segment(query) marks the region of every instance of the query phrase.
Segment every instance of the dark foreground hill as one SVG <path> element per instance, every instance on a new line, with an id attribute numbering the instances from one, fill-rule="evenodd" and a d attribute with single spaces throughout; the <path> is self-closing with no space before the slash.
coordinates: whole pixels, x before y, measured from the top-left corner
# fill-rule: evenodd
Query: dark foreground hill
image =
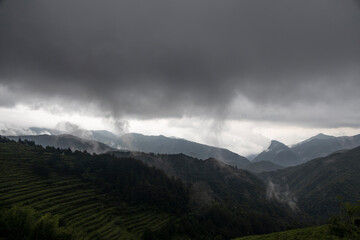
<path id="1" fill-rule="evenodd" d="M 262 173 L 259 175 L 273 187 L 273 190 L 277 192 L 278 196 L 284 196 L 291 197 L 296 203 L 301 210 L 321 220 L 328 219 L 329 215 L 336 213 L 338 206 L 337 196 L 342 196 L 344 201 L 353 202 L 360 200 L 360 183 L 359 179 L 360 167 L 360 147 L 354 149 L 332 154 L 326 157 L 315 159 L 304 164 L 297 166 L 283 169 L 273 172 Z"/>
<path id="2" fill-rule="evenodd" d="M 140 162 L 133 159 L 115 159 L 107 155 L 94 156 L 84 153 L 59 150 L 52 148 L 45 149 L 27 142 L 21 143 L 3 141 L 0 145 L 0 208 L 6 209 L 15 204 L 19 204 L 31 207 L 43 214 L 50 213 L 57 216 L 62 226 L 70 232 L 76 232 L 75 239 L 140 239 L 145 231 L 158 231 L 173 219 L 178 219 L 182 213 L 186 212 L 188 201 L 187 187 L 180 182 L 169 178 L 159 170 L 149 168 Z"/>
<path id="3" fill-rule="evenodd" d="M 192 164 L 187 166 L 194 171 L 188 174 L 185 167 L 177 173 L 188 179 L 185 184 L 180 180 L 166 176 L 162 171 L 147 166 L 141 162 L 130 157 L 119 158 L 108 155 L 92 155 L 88 153 L 37 146 L 32 142 L 24 141 L 17 143 L 2 138 L 0 142 L 0 211 L 8 209 L 15 204 L 19 204 L 32 207 L 40 214 L 50 213 L 59 220 L 60 227 L 72 234 L 74 239 L 175 239 L 212 239 L 221 237 L 227 239 L 239 236 L 277 231 L 293 226 L 293 220 L 285 206 L 273 201 L 266 201 L 264 197 L 265 186 L 260 180 L 246 172 L 234 169 L 230 171 L 226 165 L 225 170 L 214 160 L 203 161 L 194 159 Z M 194 190 L 202 189 L 202 183 L 212 187 L 215 194 L 214 200 L 206 203 L 196 201 Z M 183 155 L 173 156 L 173 162 L 181 165 Z M 208 169 L 212 169 L 209 174 Z"/>
<path id="4" fill-rule="evenodd" d="M 165 154 L 152 154 L 128 152 L 111 152 L 111 154 L 120 157 L 132 157 L 140 160 L 147 164 L 156 168 L 162 170 L 170 176 L 179 178 L 185 182 L 192 183 L 191 187 L 192 199 L 198 204 L 205 204 L 214 201 L 220 202 L 225 200 L 235 204 L 241 204 L 248 207 L 253 206 L 263 210 L 268 207 L 274 207 L 277 203 L 266 199 L 266 186 L 261 180 L 251 173 L 223 163 L 212 158 L 203 161 L 183 154 L 175 154 L 171 155 Z"/>
<path id="5" fill-rule="evenodd" d="M 268 234 L 264 235 L 250 236 L 234 239 L 237 240 L 347 240 L 347 238 L 343 238 L 332 235 L 329 232 L 328 225 L 312 227 L 290 230 L 282 232 Z"/>

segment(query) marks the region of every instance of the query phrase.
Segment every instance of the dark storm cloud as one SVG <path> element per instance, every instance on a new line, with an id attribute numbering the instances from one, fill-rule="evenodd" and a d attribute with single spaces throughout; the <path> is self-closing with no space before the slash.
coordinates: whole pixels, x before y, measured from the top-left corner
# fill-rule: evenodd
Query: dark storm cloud
<path id="1" fill-rule="evenodd" d="M 354 0 L 357 5 L 358 3 L 359 8 L 360 6 L 360 1 L 358 0 Z"/>
<path id="2" fill-rule="evenodd" d="M 245 1 L 185 0 L 120 1 L 112 0 L 60 0 L 6 0 L 1 3 L 0 16 L 0 82 L 7 90 L 16 93 L 19 98 L 9 97 L 9 104 L 30 99 L 40 100 L 51 97 L 93 103 L 104 111 L 115 116 L 134 115 L 141 118 L 162 117 L 176 117 L 186 115 L 213 116 L 217 114 L 226 114 L 230 117 L 268 120 L 278 120 L 287 117 L 289 121 L 293 121 L 291 110 L 295 107 L 311 105 L 311 113 L 318 114 L 313 105 L 337 106 L 335 110 L 355 118 L 350 112 L 359 110 L 360 102 L 357 95 L 360 89 L 360 15 L 355 0 L 319 0 L 315 1 L 287 0 L 249 0 Z M 228 107 L 238 95 L 243 96 L 260 109 L 265 108 L 278 109 L 284 114 L 254 114 L 239 106 L 243 111 L 227 113 Z"/>

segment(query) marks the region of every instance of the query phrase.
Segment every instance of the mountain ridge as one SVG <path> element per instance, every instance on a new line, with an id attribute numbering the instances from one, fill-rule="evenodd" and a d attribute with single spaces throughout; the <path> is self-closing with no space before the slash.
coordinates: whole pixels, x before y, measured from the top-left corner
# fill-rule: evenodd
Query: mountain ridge
<path id="1" fill-rule="evenodd" d="M 257 175 L 270 184 L 271 182 L 278 187 L 279 192 L 288 194 L 293 194 L 295 200 L 300 209 L 313 216 L 318 218 L 323 221 L 328 219 L 329 215 L 336 213 L 338 209 L 339 204 L 337 200 L 337 196 L 342 196 L 344 201 L 355 202 L 360 199 L 360 187 L 358 179 L 358 175 L 360 171 L 360 147 L 349 150 L 337 152 L 324 157 L 317 158 L 300 165 L 282 169 L 272 172 L 264 172 Z"/>
<path id="2" fill-rule="evenodd" d="M 62 219 L 62 223 L 69 227 L 74 224 L 87 234 L 91 234 L 90 239 L 117 239 L 121 237 L 129 239 L 171 239 L 176 236 L 182 239 L 213 239 L 220 235 L 227 239 L 252 233 L 264 233 L 286 229 L 290 225 L 296 226 L 299 224 L 287 206 L 274 200 L 267 200 L 265 191 L 266 186 L 262 180 L 250 173 L 225 164 L 213 158 L 201 160 L 190 157 L 183 154 L 169 155 L 123 152 L 117 152 L 120 156 L 105 154 L 94 155 L 84 152 L 63 150 L 55 148 L 44 148 L 29 141 L 14 142 L 0 137 L 0 164 L 2 173 L 0 177 L 5 183 L 11 182 L 10 189 L 8 184 L 1 184 L 0 191 L 8 193 L 0 198 L 7 206 L 23 201 L 27 205 L 41 206 L 38 210 L 45 211 L 49 208 Z M 171 166 L 177 177 L 170 177 L 162 170 L 135 159 L 133 155 L 137 158 L 142 155 L 148 164 L 153 160 L 161 166 Z M 86 205 L 88 214 L 83 216 L 82 207 Z M 62 198 L 68 202 L 64 211 Z M 77 216 L 75 222 L 72 214 L 75 208 Z M 81 191 L 81 200 L 76 196 Z M 14 187 L 19 194 L 13 194 Z M 192 203 L 202 203 L 200 206 Z M 106 225 L 106 231 L 101 227 Z M 91 230 L 86 228 L 91 225 Z M 25 174 L 25 178 L 19 177 Z M 46 192 L 46 198 L 42 197 Z M 84 191 L 91 190 L 91 193 Z M 69 179 L 71 184 L 69 189 Z"/>
<path id="3" fill-rule="evenodd" d="M 360 135 L 348 136 L 343 136 L 337 137 L 324 134 L 320 133 L 316 135 L 294 145 L 289 147 L 282 143 L 275 140 L 271 141 L 270 145 L 267 150 L 263 151 L 254 158 L 252 162 L 266 161 L 270 161 L 276 164 L 281 165 L 286 167 L 299 165 L 307 162 L 313 159 L 326 156 L 330 154 L 335 152 L 354 148 L 360 146 Z"/>
<path id="4" fill-rule="evenodd" d="M 44 135 L 35 135 L 13 136 L 7 136 L 7 138 L 11 139 L 16 141 L 20 139 L 24 139 L 35 142 L 35 144 L 38 144 L 44 147 L 50 146 L 52 147 L 64 149 L 70 149 L 73 151 L 77 150 L 82 151 L 86 151 L 90 153 L 94 153 L 98 154 L 105 153 L 116 149 L 110 147 L 103 143 L 92 140 L 88 140 L 71 135 L 70 134 L 52 135 L 42 134 Z"/>
<path id="5" fill-rule="evenodd" d="M 173 138 L 162 135 L 146 135 L 138 133 L 129 133 L 118 136 L 106 130 L 92 130 L 94 131 L 77 129 L 73 132 L 80 138 L 97 141 L 105 144 L 112 148 L 131 151 L 149 152 L 164 154 L 174 154 L 183 153 L 190 156 L 204 160 L 212 157 L 232 166 L 243 167 L 251 163 L 247 158 L 246 158 L 238 154 L 227 149 L 199 143 L 180 138 Z M 35 133 L 57 133 L 58 130 L 54 130 L 45 128 L 29 128 Z"/>
<path id="6" fill-rule="evenodd" d="M 287 167 L 297 165 L 298 161 L 297 157 L 288 146 L 278 141 L 274 140 L 272 140 L 268 149 L 262 152 L 257 156 L 255 157 L 253 161 L 254 163 L 258 162 L 269 161 L 275 164 L 283 167 Z"/>

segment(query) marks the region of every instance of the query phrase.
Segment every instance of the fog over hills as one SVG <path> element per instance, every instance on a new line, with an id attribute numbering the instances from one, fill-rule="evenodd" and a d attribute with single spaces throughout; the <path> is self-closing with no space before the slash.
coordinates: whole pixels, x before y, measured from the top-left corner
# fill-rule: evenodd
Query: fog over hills
<path id="1" fill-rule="evenodd" d="M 336 137 L 320 134 L 307 141 L 294 145 L 291 149 L 294 153 L 298 155 L 301 162 L 306 162 L 312 159 L 319 157 L 323 157 L 333 152 L 344 149 L 351 149 L 360 146 L 360 135 Z"/>
<path id="2" fill-rule="evenodd" d="M 100 148 L 104 152 L 110 148 L 130 151 L 151 152 L 155 153 L 176 154 L 182 153 L 194 157 L 201 159 L 215 158 L 227 164 L 234 166 L 243 167 L 251 163 L 250 161 L 240 155 L 226 149 L 214 147 L 190 141 L 183 139 L 173 138 L 162 136 L 149 136 L 133 133 L 125 134 L 121 136 L 118 136 L 108 131 L 100 130 L 89 131 L 89 130 L 76 129 L 72 133 L 89 140 L 88 144 L 96 145 L 95 141 L 103 143 Z M 22 138 L 35 141 L 35 142 L 44 146 L 51 146 L 67 148 L 75 144 L 71 142 L 66 142 L 65 136 L 68 136 L 69 140 L 74 140 L 69 137 L 71 135 L 60 135 L 63 137 L 55 137 L 61 131 L 52 129 L 42 128 L 35 128 L 33 127 L 29 129 L 35 134 L 47 133 L 56 134 L 53 137 L 44 135 L 40 136 L 22 136 Z M 89 150 L 83 147 L 82 147 L 77 150 Z M 63 143 L 58 143 L 60 138 Z M 109 147 L 105 147 L 106 143 Z M 92 152 L 99 152 L 97 151 L 89 151 Z"/>
<path id="3" fill-rule="evenodd" d="M 262 173 L 260 175 L 265 181 L 272 182 L 280 195 L 283 194 L 288 195 L 292 194 L 295 201 L 301 209 L 313 216 L 326 220 L 329 215 L 338 211 L 338 203 L 336 196 L 343 196 L 345 201 L 354 202 L 360 200 L 360 187 L 359 183 L 360 161 L 360 147 L 353 149 L 308 161 L 307 163 L 297 166 L 283 169 L 272 172 Z"/>
<path id="4" fill-rule="evenodd" d="M 76 240 L 121 239 L 144 240 L 227 240 L 248 235 L 254 235 L 343 220 L 332 224 L 336 231 L 351 239 L 360 239 L 360 231 L 352 217 L 330 219 L 329 215 L 337 212 L 336 194 L 355 204 L 359 200 L 360 94 L 360 0 L 145 0 L 0 0 L 0 136 L 0 240 L 29 239 Z M 64 237 L 43 237 L 48 231 Z"/>
<path id="5" fill-rule="evenodd" d="M 200 0 L 195 3 L 189 0 L 177 1 L 154 0 L 145 3 L 128 0 L 119 1 L 107 0 L 102 1 L 92 0 L 36 1 L 30 7 L 28 0 L 2 0 L 0 10 L 0 125 L 24 128 L 35 126 L 53 128 L 60 122 L 73 122 L 86 129 L 108 129 L 119 133 L 134 132 L 149 135 L 175 136 L 214 146 L 222 146 L 221 141 L 225 141 L 224 147 L 243 155 L 255 153 L 265 148 L 269 140 L 274 139 L 291 144 L 320 132 L 332 135 L 353 135 L 360 131 L 359 117 L 360 109 L 359 91 L 360 33 L 360 17 L 358 0 L 321 0 L 306 2 L 299 0 L 275 0 L 271 2 L 264 0 L 223 1 L 209 0 Z"/>
<path id="6" fill-rule="evenodd" d="M 124 148 L 133 151 L 151 152 L 158 153 L 176 154 L 181 153 L 201 159 L 215 158 L 227 164 L 235 166 L 242 167 L 250 163 L 246 158 L 239 155 L 226 149 L 209 146 L 182 139 L 171 138 L 163 136 L 147 136 L 140 134 L 126 134 L 121 137 L 118 142 Z"/>
<path id="7" fill-rule="evenodd" d="M 270 145 L 269 148 L 258 155 L 253 159 L 253 162 L 268 161 L 270 161 L 278 165 L 286 167 L 291 166 L 297 165 L 299 161 L 297 155 L 292 152 L 291 149 L 284 144 L 280 142 L 273 140 L 272 140 Z"/>
<path id="8" fill-rule="evenodd" d="M 62 134 L 60 135 L 37 135 L 15 136 L 8 136 L 8 138 L 17 141 L 20 139 L 25 140 L 33 141 L 37 144 L 45 147 L 49 146 L 62 149 L 70 149 L 73 151 L 77 150 L 82 151 L 86 151 L 89 153 L 95 153 L 99 154 L 108 152 L 116 149 L 110 147 L 103 143 L 92 140 L 88 140 L 77 137 L 67 134 Z"/>
<path id="9" fill-rule="evenodd" d="M 278 141 L 272 140 L 268 149 L 255 156 L 251 162 L 243 156 L 225 149 L 211 146 L 173 137 L 160 136 L 151 136 L 135 133 L 129 133 L 119 136 L 111 132 L 104 130 L 85 130 L 74 126 L 69 130 L 61 130 L 45 128 L 38 128 L 32 127 L 25 131 L 35 134 L 51 134 L 55 136 L 60 134 L 64 134 L 59 142 L 58 137 L 42 136 L 21 136 L 36 142 L 44 146 L 48 145 L 58 147 L 74 147 L 73 141 L 77 140 L 78 150 L 86 150 L 90 152 L 104 152 L 110 149 L 119 149 L 123 150 L 153 153 L 172 154 L 178 154 L 180 153 L 200 159 L 215 158 L 227 164 L 249 170 L 254 172 L 271 171 L 285 167 L 299 165 L 315 158 L 326 156 L 334 152 L 345 149 L 349 149 L 360 146 L 360 135 L 336 137 L 322 134 L 321 133 L 308 139 L 289 147 Z M 87 147 L 83 146 L 80 142 L 86 140 L 76 139 L 79 137 L 88 140 Z M 65 137 L 67 132 L 73 134 L 78 137 L 67 136 L 68 140 Z M 101 147 L 97 143 L 102 143 Z"/>
<path id="10" fill-rule="evenodd" d="M 360 146 L 360 135 L 350 136 L 345 136 L 337 137 L 321 134 L 319 134 L 306 140 L 294 145 L 289 147 L 281 143 L 276 141 L 272 141 L 268 149 L 264 151 L 258 155 L 254 158 L 253 162 L 266 161 L 272 161 L 272 162 L 282 166 L 293 166 L 301 164 L 313 159 L 320 157 L 324 157 L 339 150 L 350 149 Z"/>

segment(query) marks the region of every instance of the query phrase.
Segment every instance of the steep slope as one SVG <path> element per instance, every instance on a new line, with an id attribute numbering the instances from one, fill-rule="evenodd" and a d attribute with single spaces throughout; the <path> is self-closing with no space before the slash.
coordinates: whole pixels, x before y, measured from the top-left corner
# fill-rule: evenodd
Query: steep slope
<path id="1" fill-rule="evenodd" d="M 360 135 L 357 135 L 349 137 L 345 136 L 339 137 L 328 136 L 323 134 L 319 134 L 315 136 L 291 147 L 292 152 L 298 156 L 300 162 L 303 163 L 316 158 L 320 157 L 324 157 L 334 152 L 345 149 L 351 149 L 360 146 Z"/>
<path id="2" fill-rule="evenodd" d="M 297 155 L 293 153 L 291 149 L 282 143 L 275 140 L 272 140 L 270 145 L 267 150 L 264 151 L 254 158 L 253 162 L 268 161 L 272 162 L 278 165 L 286 167 L 291 166 L 297 165 L 299 163 Z"/>
<path id="3" fill-rule="evenodd" d="M 172 211 L 164 210 L 171 199 L 166 197 L 171 192 L 178 197 L 185 196 L 180 183 L 167 177 L 158 170 L 150 169 L 140 162 L 132 159 L 114 159 L 98 156 L 93 156 L 79 152 L 75 153 L 30 145 L 23 143 L 9 142 L 0 138 L 0 208 L 8 208 L 15 204 L 30 206 L 43 214 L 50 213 L 58 217 L 61 224 L 71 232 L 76 234 L 76 239 L 141 239 L 143 234 L 147 231 L 157 231 L 165 226 L 169 222 L 178 218 Z M 127 183 L 122 182 L 114 184 L 116 173 L 129 179 Z M 126 194 L 118 194 L 125 185 L 133 191 L 126 191 Z M 175 209 L 179 202 L 173 201 L 169 208 Z M 159 198 L 165 197 L 163 203 L 158 202 L 154 204 Z M 112 170 L 116 171 L 112 175 Z"/>
<path id="4" fill-rule="evenodd" d="M 257 162 L 253 162 L 248 165 L 242 168 L 244 169 L 254 173 L 258 173 L 263 172 L 273 171 L 284 168 L 285 167 L 276 164 L 270 161 L 261 161 Z"/>
<path id="5" fill-rule="evenodd" d="M 62 226 L 80 235 L 75 239 L 143 239 L 214 239 L 217 235 L 227 239 L 248 234 L 258 234 L 281 230 L 296 224 L 289 213 L 287 207 L 277 202 L 266 199 L 264 182 L 249 173 L 224 164 L 213 159 L 203 160 L 194 159 L 181 154 L 168 157 L 161 155 L 141 154 L 149 163 L 154 160 L 160 164 L 159 156 L 183 179 L 188 179 L 185 185 L 181 180 L 167 177 L 162 171 L 147 166 L 129 155 L 119 158 L 106 154 L 96 155 L 52 148 L 44 148 L 28 141 L 12 142 L 0 137 L 0 208 L 7 208 L 15 204 L 20 204 L 33 207 L 42 214 L 51 213 L 59 218 Z M 214 194 L 211 201 L 203 202 L 203 192 L 208 193 L 209 187 Z"/>
<path id="6" fill-rule="evenodd" d="M 182 154 L 166 155 L 168 154 L 151 154 L 131 152 L 110 152 L 117 157 L 133 157 L 140 160 L 149 165 L 162 170 L 170 176 L 174 176 L 188 183 L 192 183 L 191 198 L 193 202 L 200 205 L 207 204 L 215 201 L 222 202 L 226 201 L 238 205 L 245 206 L 250 209 L 260 210 L 264 212 L 270 211 L 270 209 L 277 209 L 279 214 L 286 212 L 290 210 L 286 205 L 282 205 L 275 201 L 269 200 L 266 195 L 266 186 L 264 182 L 251 173 L 223 163 L 213 158 L 201 160 Z"/>
<path id="7" fill-rule="evenodd" d="M 226 149 L 214 147 L 182 139 L 171 138 L 163 136 L 147 136 L 140 134 L 130 133 L 132 134 L 126 134 L 122 136 L 120 142 L 119 142 L 122 147 L 131 151 L 151 152 L 155 153 L 172 154 L 177 154 L 182 153 L 186 155 L 201 159 L 215 158 L 229 165 L 241 167 L 245 166 L 251 162 L 245 158 L 239 155 Z"/>
<path id="8" fill-rule="evenodd" d="M 309 214 L 322 220 L 327 219 L 329 215 L 337 211 L 338 205 L 337 196 L 343 196 L 345 201 L 354 202 L 360 200 L 360 186 L 359 182 L 360 162 L 360 147 L 351 150 L 335 153 L 326 157 L 315 159 L 301 165 L 283 169 L 273 172 L 261 173 L 260 176 L 266 181 L 270 182 L 273 187 L 275 186 L 278 193 L 288 196 L 293 194 L 294 198 L 297 202 L 298 207 Z"/>
<path id="9" fill-rule="evenodd" d="M 35 143 L 40 145 L 44 147 L 49 146 L 57 148 L 66 149 L 70 149 L 74 151 L 77 150 L 82 151 L 86 151 L 90 153 L 95 153 L 99 154 L 114 150 L 114 149 L 100 142 L 89 140 L 82 139 L 71 135 L 64 134 L 62 135 L 38 135 L 16 136 L 8 136 L 8 138 L 16 141 L 19 139 L 25 139 L 30 141 L 34 141 Z"/>
<path id="10" fill-rule="evenodd" d="M 111 147 L 118 149 L 122 147 L 120 144 L 122 142 L 119 142 L 120 137 L 111 132 L 104 130 L 94 130 L 89 132 L 91 132 L 91 139 L 97 141 L 101 142 Z"/>
<path id="11" fill-rule="evenodd" d="M 29 128 L 29 132 L 33 133 L 33 135 L 69 135 L 76 136 L 76 137 L 88 140 L 97 141 L 105 144 L 111 147 L 117 149 L 122 147 L 120 146 L 119 145 L 119 141 L 120 137 L 109 131 L 105 130 L 87 130 L 79 128 L 76 126 L 66 131 L 62 131 L 55 129 L 46 128 L 32 127 Z"/>
<path id="12" fill-rule="evenodd" d="M 300 143 L 310 142 L 309 141 L 317 139 L 318 140 L 330 140 L 336 138 L 336 137 L 330 135 L 322 134 L 324 133 L 320 133 L 316 135 L 307 139 Z"/>
<path id="13" fill-rule="evenodd" d="M 341 238 L 334 236 L 329 233 L 329 230 L 327 225 L 323 225 L 325 226 L 307 227 L 309 228 L 296 229 L 280 232 L 263 235 L 254 236 L 250 236 L 234 239 L 235 240 L 345 240 L 348 238 Z"/>
<path id="14" fill-rule="evenodd" d="M 306 162 L 319 157 L 324 157 L 332 153 L 343 150 L 347 149 L 351 149 L 360 146 L 360 135 L 357 135 L 349 137 L 345 136 L 337 137 L 321 134 L 319 134 L 308 139 L 295 145 L 290 148 L 280 142 L 273 140 L 270 145 L 269 148 L 258 155 L 251 162 L 270 161 L 278 165 L 286 167 L 291 166 L 295 166 Z"/>
<path id="15" fill-rule="evenodd" d="M 150 136 L 134 133 L 126 134 L 120 137 L 106 130 L 98 130 L 90 131 L 92 130 L 75 129 L 77 130 L 71 134 L 78 137 L 89 140 L 101 142 L 111 147 L 111 148 L 120 149 L 131 151 L 138 151 L 150 153 L 151 152 L 155 153 L 172 154 L 184 153 L 186 155 L 201 159 L 205 159 L 213 157 L 229 165 L 241 167 L 248 165 L 251 161 L 240 155 L 223 148 L 219 148 L 182 139 L 167 137 L 161 135 L 159 136 Z M 35 133 L 58 134 L 58 130 L 43 128 L 30 128 L 31 131 Z"/>

